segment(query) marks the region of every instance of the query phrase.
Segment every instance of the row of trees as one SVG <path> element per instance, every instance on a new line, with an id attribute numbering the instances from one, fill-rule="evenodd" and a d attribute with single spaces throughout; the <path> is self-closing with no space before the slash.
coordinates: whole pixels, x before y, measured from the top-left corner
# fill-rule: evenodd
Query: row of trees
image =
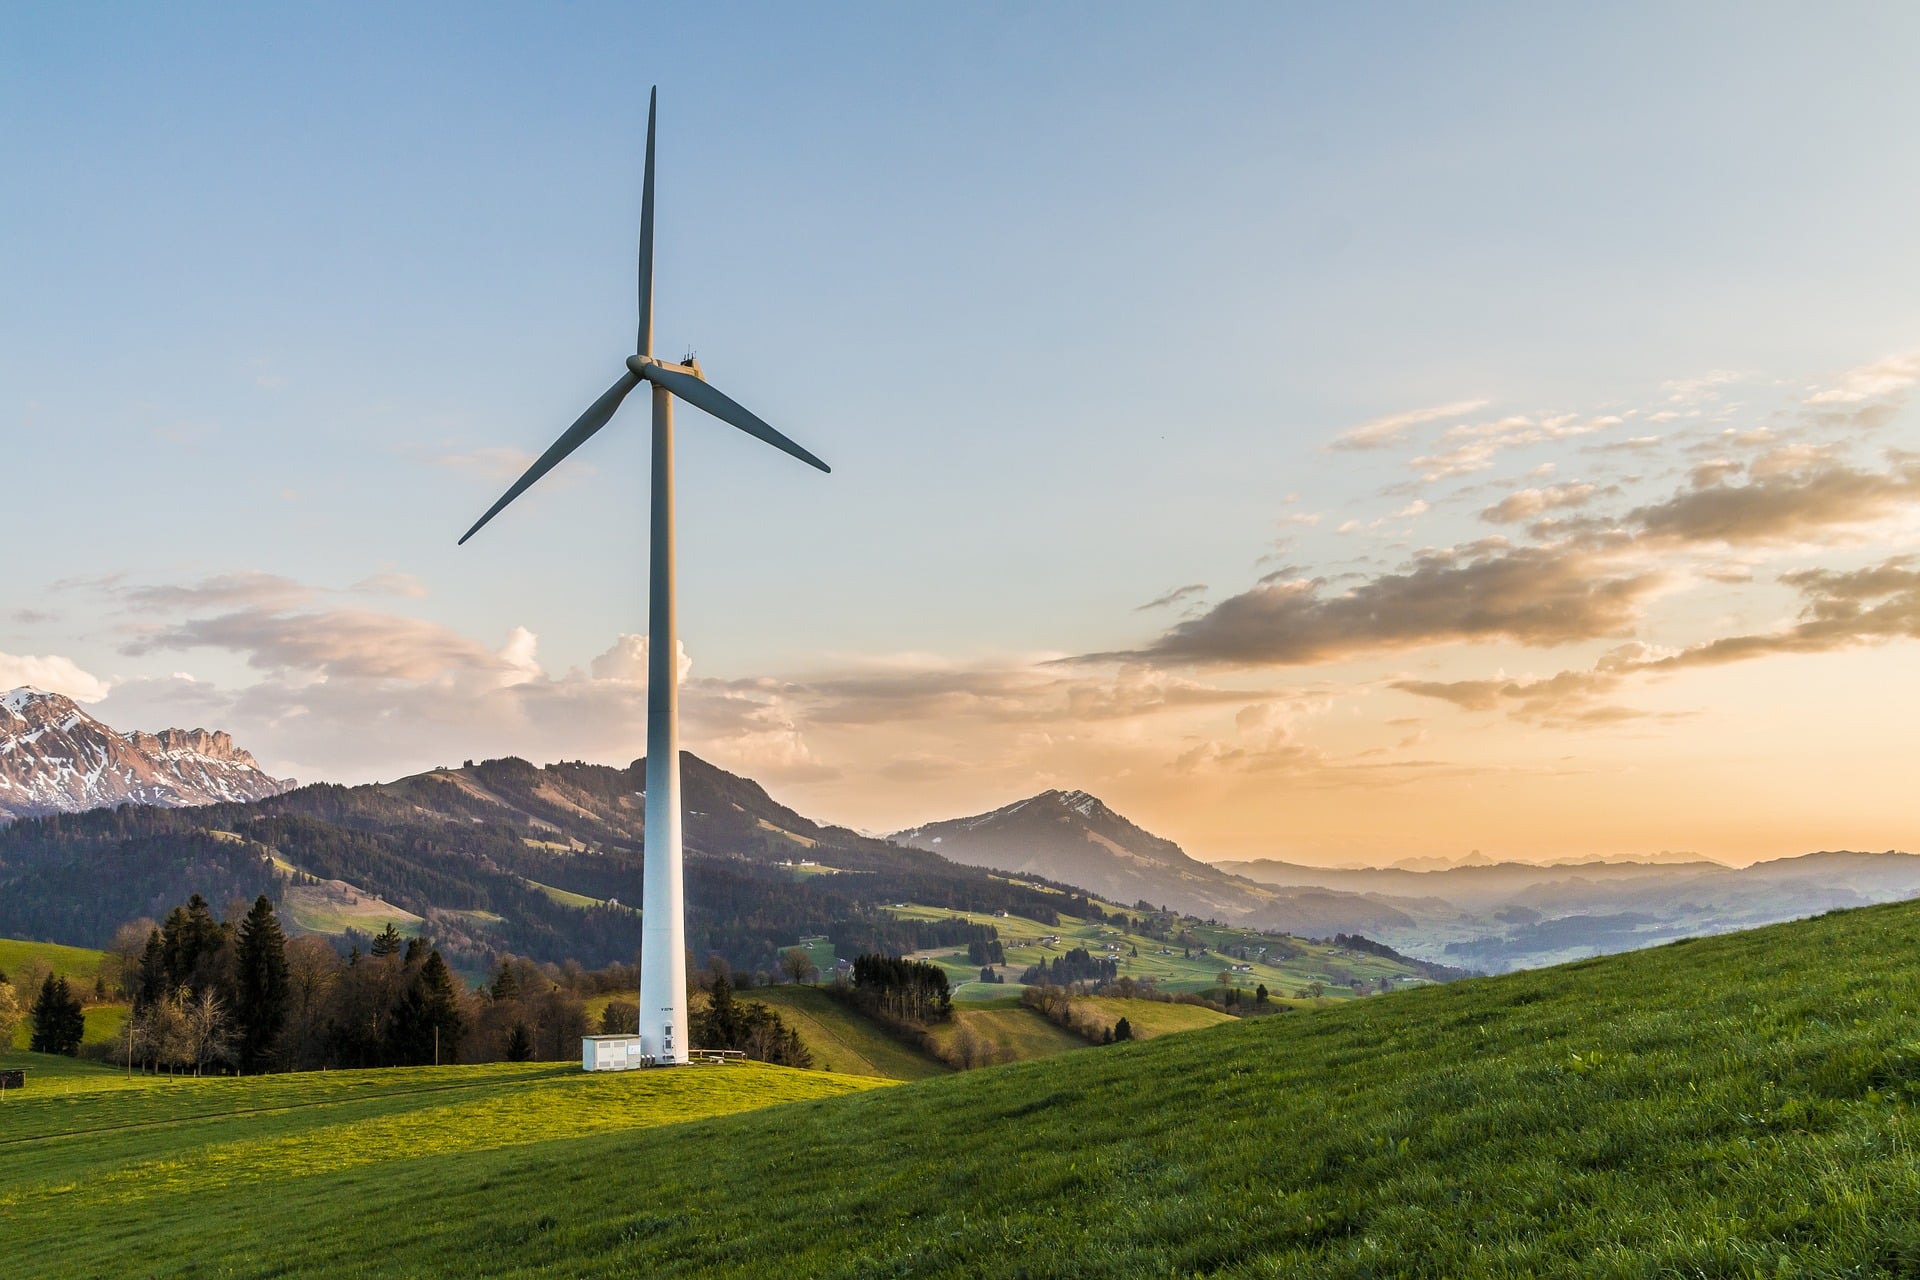
<path id="1" fill-rule="evenodd" d="M 951 992 L 945 971 L 935 964 L 886 955 L 869 953 L 858 956 L 853 962 L 850 992 L 854 1003 L 892 1020 L 924 1026 L 947 1018 L 951 1011 Z"/>
<path id="2" fill-rule="evenodd" d="M 1103 984 L 1115 980 L 1119 974 L 1117 960 L 1104 956 L 1097 957 L 1084 948 L 1073 948 L 1062 955 L 1029 967 L 1021 974 L 1020 982 L 1030 985 L 1047 985 L 1068 986 L 1076 983 Z"/>
<path id="3" fill-rule="evenodd" d="M 234 1069 L 244 1073 L 293 1068 L 400 1065 L 459 1061 L 471 1019 L 458 983 L 440 953 L 420 939 L 405 940 L 391 925 L 373 940 L 369 954 L 354 950 L 344 959 L 323 938 L 286 938 L 269 897 L 260 894 L 238 922 L 218 920 L 204 899 L 197 894 L 149 930 L 136 964 L 122 963 L 122 981 L 133 1004 L 116 1055 L 158 1070 Z"/>

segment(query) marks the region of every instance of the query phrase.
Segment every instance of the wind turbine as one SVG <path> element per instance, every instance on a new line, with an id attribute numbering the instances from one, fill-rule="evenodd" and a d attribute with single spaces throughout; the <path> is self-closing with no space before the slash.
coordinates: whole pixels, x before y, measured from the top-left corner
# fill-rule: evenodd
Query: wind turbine
<path id="1" fill-rule="evenodd" d="M 685 980 L 681 776 L 679 751 L 673 537 L 673 402 L 676 397 L 826 473 L 829 466 L 707 382 L 697 363 L 676 364 L 653 357 L 653 272 L 656 88 L 650 93 L 638 263 L 639 320 L 636 349 L 620 379 L 591 405 L 459 540 L 461 544 L 609 422 L 625 397 L 643 382 L 651 384 L 652 431 L 646 782 L 644 818 L 643 920 L 638 1027 L 644 1051 L 661 1065 L 686 1063 L 689 1045 Z"/>

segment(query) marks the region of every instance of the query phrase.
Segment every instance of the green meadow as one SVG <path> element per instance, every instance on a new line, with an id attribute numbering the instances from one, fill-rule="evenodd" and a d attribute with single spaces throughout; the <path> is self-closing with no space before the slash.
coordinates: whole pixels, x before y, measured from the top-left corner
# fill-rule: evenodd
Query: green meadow
<path id="1" fill-rule="evenodd" d="M 1891 1276 L 1920 1274 L 1920 904 L 1895 904 L 1544 970 L 1436 986 L 885 1088 L 871 1079 L 751 1066 L 593 1077 L 550 1064 L 109 1085 L 113 1073 L 67 1064 L 0 1106 L 0 1205 L 12 1275 L 943 1276 Z"/>
<path id="2" fill-rule="evenodd" d="M 90 989 L 106 954 L 97 950 L 50 943 L 0 938 L 0 971 L 16 981 L 24 968 L 31 962 L 37 961 L 51 968 L 53 972 L 74 981 L 83 981 Z"/>

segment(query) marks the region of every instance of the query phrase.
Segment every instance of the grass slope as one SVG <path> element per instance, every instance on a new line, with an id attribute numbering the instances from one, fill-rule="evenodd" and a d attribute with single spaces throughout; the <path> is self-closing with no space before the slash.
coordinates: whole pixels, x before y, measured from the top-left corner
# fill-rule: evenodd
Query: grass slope
<path id="1" fill-rule="evenodd" d="M 964 1028 L 998 1051 L 998 1061 L 1023 1062 L 1090 1047 L 1087 1040 L 1050 1022 L 1037 1012 L 1019 1005 L 1017 997 L 1002 997 L 989 1005 L 956 1003 L 950 1019 L 931 1028 L 930 1033 L 944 1051 L 949 1050 Z"/>
<path id="2" fill-rule="evenodd" d="M 812 987 L 783 985 L 752 989 L 738 994 L 740 999 L 764 1002 L 776 1008 L 785 1022 L 795 1030 L 812 1053 L 816 1067 L 830 1071 L 903 1080 L 918 1080 L 950 1071 L 945 1064 L 902 1043 L 870 1019 Z"/>
<path id="3" fill-rule="evenodd" d="M 1899 904 L 1511 976 L 1445 985 L 860 1094 L 678 1126 L 582 1135 L 559 1106 L 552 1127 L 527 1108 L 514 1147 L 444 1152 L 428 1127 L 323 1144 L 322 1151 L 383 1151 L 379 1165 L 323 1158 L 305 1173 L 267 1120 L 193 1119 L 185 1094 L 104 1093 L 37 1112 L 5 1111 L 0 1195 L 14 1274 L 121 1272 L 236 1275 L 793 1276 L 1827 1276 L 1920 1273 L 1920 1033 L 1920 904 Z M 263 1141 L 266 1173 L 215 1159 L 191 1203 L 177 1195 L 197 1143 Z M 164 1101 L 158 1129 L 97 1132 L 78 1142 L 46 1135 L 107 1122 L 145 1123 Z M 673 1073 L 693 1088 L 725 1077 L 715 1071 Z"/>
<path id="4" fill-rule="evenodd" d="M 0 938 L 0 970 L 16 980 L 25 965 L 34 960 L 44 963 L 57 974 L 73 980 L 83 980 L 90 988 L 98 973 L 106 954 L 97 950 L 51 943 Z"/>
<path id="5" fill-rule="evenodd" d="M 1082 1007 L 1097 1011 L 1108 1024 L 1117 1023 L 1120 1018 L 1127 1017 L 1135 1039 L 1148 1039 L 1175 1032 L 1200 1029 L 1235 1020 L 1233 1016 L 1200 1006 L 1131 999 L 1088 997 L 1076 1003 Z"/>
<path id="6" fill-rule="evenodd" d="M 872 1088 L 878 1081 L 750 1064 L 666 1072 L 585 1074 L 572 1064 L 518 1064 L 197 1080 L 135 1077 L 43 1055 L 8 1055 L 8 1066 L 31 1059 L 29 1087 L 0 1105 L 0 1210 L 9 1240 L 34 1240 L 36 1259 L 9 1258 L 8 1275 L 143 1274 L 223 1260 L 268 1267 L 281 1250 L 264 1242 L 248 1259 L 227 1259 L 224 1242 L 258 1230 L 298 1234 L 303 1221 L 347 1186 L 376 1214 L 394 1185 L 470 1159 L 501 1170 L 515 1166 L 528 1143 L 553 1150 L 583 1138 Z M 601 1176 L 627 1173 L 616 1154 L 593 1158 Z M 458 1268 L 443 1256 L 414 1260 L 414 1272 Z M 353 1266 L 378 1258 L 381 1244 L 361 1238 Z M 442 1188 L 457 1199 L 488 1193 L 485 1179 L 474 1185 Z"/>

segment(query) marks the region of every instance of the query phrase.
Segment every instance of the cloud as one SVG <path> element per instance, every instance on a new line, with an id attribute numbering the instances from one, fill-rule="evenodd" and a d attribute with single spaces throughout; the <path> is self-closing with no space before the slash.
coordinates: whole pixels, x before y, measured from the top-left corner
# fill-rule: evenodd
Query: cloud
<path id="1" fill-rule="evenodd" d="M 1522 489 L 1509 495 L 1499 502 L 1480 511 L 1481 518 L 1494 523 L 1518 523 L 1532 520 L 1549 510 L 1586 506 L 1599 491 L 1594 484 L 1581 483 Z"/>
<path id="2" fill-rule="evenodd" d="M 131 608 L 147 611 L 189 611 L 208 608 L 231 608 L 237 606 L 268 610 L 286 609 L 307 603 L 319 594 L 315 589 L 283 576 L 256 571 L 216 575 L 188 585 L 140 585 L 120 588 L 119 594 Z"/>
<path id="3" fill-rule="evenodd" d="M 1643 666 L 1655 651 L 1636 641 L 1607 651 L 1590 671 L 1564 671 L 1550 677 L 1497 678 L 1443 682 L 1406 679 L 1393 682 L 1389 687 L 1413 695 L 1441 700 L 1469 712 L 1503 711 L 1516 720 L 1556 728 L 1605 726 L 1646 717 L 1648 713 L 1602 700 L 1614 693 L 1629 673 Z"/>
<path id="4" fill-rule="evenodd" d="M 648 680 L 649 636 L 622 633 L 610 648 L 592 660 L 590 669 L 593 679 L 645 686 Z M 692 664 L 683 642 L 677 641 L 677 678 L 684 683 L 690 673 Z"/>
<path id="5" fill-rule="evenodd" d="M 1664 583 L 1666 575 L 1653 571 L 1614 573 L 1602 555 L 1572 547 L 1514 547 L 1497 538 L 1463 547 L 1423 553 L 1401 572 L 1378 576 L 1337 594 L 1328 593 L 1324 579 L 1267 580 L 1172 628 L 1144 650 L 1090 656 L 1085 660 L 1124 659 L 1216 665 L 1296 665 L 1325 662 L 1366 653 L 1461 641 L 1500 640 L 1547 646 L 1626 634 L 1638 620 L 1641 602 Z"/>
<path id="6" fill-rule="evenodd" d="M 1640 718 L 1648 713 L 1604 702 L 1631 677 L 1723 665 L 1783 654 L 1819 654 L 1902 639 L 1920 639 L 1920 574 L 1911 555 L 1856 570 L 1811 569 L 1782 574 L 1779 581 L 1797 590 L 1803 603 L 1797 622 L 1770 631 L 1723 637 L 1670 652 L 1634 642 L 1608 651 L 1589 671 L 1564 671 L 1551 677 L 1440 682 L 1401 679 L 1389 686 L 1401 692 L 1442 700 L 1471 712 L 1503 711 L 1515 719 L 1555 727 L 1577 727 Z"/>
<path id="7" fill-rule="evenodd" d="M 109 683 L 87 672 L 71 659 L 58 655 L 14 655 L 0 652 L 0 692 L 23 686 L 31 686 L 46 692 L 62 694 L 80 702 L 95 703 L 107 697 L 111 687 Z"/>
<path id="8" fill-rule="evenodd" d="M 1780 581 L 1797 590 L 1804 603 L 1797 623 L 1771 632 L 1723 637 L 1641 665 L 1639 669 L 1651 671 L 1724 664 L 1773 654 L 1826 652 L 1899 639 L 1920 638 L 1920 570 L 1915 570 L 1913 556 L 1899 556 L 1870 567 L 1847 571 L 1816 569 L 1781 574 Z"/>
<path id="9" fill-rule="evenodd" d="M 517 682 L 531 659 L 531 635 L 517 628 L 506 649 L 497 652 L 429 621 L 365 609 L 341 609 L 295 613 L 253 608 L 150 628 L 122 647 L 129 657 L 207 647 L 242 654 L 248 666 L 278 675 L 299 674 L 310 678 L 413 681 L 462 680 L 501 684 Z"/>
<path id="10" fill-rule="evenodd" d="M 1610 415 L 1583 420 L 1574 414 L 1545 416 L 1516 415 L 1486 423 L 1457 425 L 1441 435 L 1441 443 L 1452 446 L 1437 453 L 1415 457 L 1408 465 L 1422 473 L 1422 480 L 1429 483 L 1489 468 L 1496 456 L 1504 451 L 1572 438 L 1617 426 L 1624 420 Z"/>
<path id="11" fill-rule="evenodd" d="M 1332 450 L 1347 451 L 1367 451 L 1388 448 L 1403 442 L 1412 427 L 1461 416 L 1482 409 L 1488 402 L 1482 398 L 1409 411 L 1373 419 L 1342 431 L 1327 447 Z"/>
<path id="12" fill-rule="evenodd" d="M 1133 719 L 1167 712 L 1244 702 L 1257 695 L 1244 689 L 1224 688 L 1182 677 L 1146 664 L 1122 665 L 1110 678 L 1071 673 L 1058 665 L 853 671 L 779 686 L 784 694 L 807 708 L 808 721 L 820 725 L 859 726 L 930 720 L 973 720 L 1008 725 L 1054 723 L 1082 724 Z"/>
<path id="13" fill-rule="evenodd" d="M 1902 461 L 1886 472 L 1866 472 L 1839 465 L 1770 470 L 1741 485 L 1724 484 L 1724 470 L 1696 474 L 1696 486 L 1661 503 L 1634 509 L 1626 518 L 1650 537 L 1681 541 L 1738 544 L 1794 543 L 1814 540 L 1834 529 L 1874 522 L 1920 500 L 1920 461 Z"/>
<path id="14" fill-rule="evenodd" d="M 1700 376 L 1668 381 L 1662 385 L 1670 403 L 1690 405 L 1714 401 L 1720 399 L 1720 388 L 1743 380 L 1743 375 L 1733 371 L 1716 370 Z"/>
<path id="15" fill-rule="evenodd" d="M 1159 608 L 1170 607 L 1190 598 L 1204 593 L 1208 589 L 1205 583 L 1194 583 L 1175 588 L 1146 603 L 1136 607 L 1135 612 L 1143 612 Z"/>
<path id="16" fill-rule="evenodd" d="M 1920 352 L 1912 352 L 1887 357 L 1849 371 L 1833 385 L 1810 394 L 1803 402 L 1808 405 L 1858 405 L 1873 402 L 1882 402 L 1904 396 L 1920 378 Z"/>

